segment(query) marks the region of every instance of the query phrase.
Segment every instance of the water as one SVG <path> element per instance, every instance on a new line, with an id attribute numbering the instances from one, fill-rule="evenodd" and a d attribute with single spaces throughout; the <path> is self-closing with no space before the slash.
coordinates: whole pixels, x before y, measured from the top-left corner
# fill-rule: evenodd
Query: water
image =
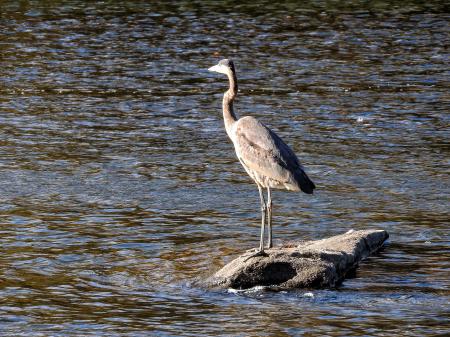
<path id="1" fill-rule="evenodd" d="M 449 310 L 450 261 L 449 238 L 449 54 L 450 34 L 448 7 L 442 2 L 352 2 L 314 1 L 305 3 L 205 2 L 102 2 L 0 1 L 0 35 L 0 331 L 2 336 L 299 336 L 429 336 L 450 333 Z M 316 239 L 353 229 L 384 228 L 392 235 L 386 248 L 359 267 L 356 276 L 335 290 L 304 290 L 271 294 L 257 289 L 248 292 L 206 291 L 193 286 L 193 280 L 210 275 L 243 250 L 258 245 L 259 204 L 257 190 L 238 163 L 221 118 L 221 96 L 227 85 L 225 78 L 205 70 L 225 56 L 236 61 L 240 87 L 236 108 L 241 115 L 254 115 L 275 130 L 294 148 L 318 188 L 314 196 L 275 191 L 275 244 L 298 239 Z"/>

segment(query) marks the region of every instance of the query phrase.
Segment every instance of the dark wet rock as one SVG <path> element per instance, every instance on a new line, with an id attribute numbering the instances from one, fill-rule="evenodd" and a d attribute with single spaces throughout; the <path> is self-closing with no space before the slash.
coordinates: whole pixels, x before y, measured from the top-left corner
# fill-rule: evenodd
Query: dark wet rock
<path id="1" fill-rule="evenodd" d="M 359 231 L 350 231 L 344 234 L 316 241 L 309 241 L 282 247 L 278 247 L 266 250 L 267 256 L 258 256 L 249 258 L 254 252 L 246 252 L 229 263 L 201 284 L 216 288 L 226 288 L 245 289 L 257 286 L 270 286 L 276 289 L 309 288 L 331 288 L 340 284 L 348 274 L 356 268 L 359 262 L 380 248 L 388 237 L 388 233 L 383 230 L 363 230 Z"/>

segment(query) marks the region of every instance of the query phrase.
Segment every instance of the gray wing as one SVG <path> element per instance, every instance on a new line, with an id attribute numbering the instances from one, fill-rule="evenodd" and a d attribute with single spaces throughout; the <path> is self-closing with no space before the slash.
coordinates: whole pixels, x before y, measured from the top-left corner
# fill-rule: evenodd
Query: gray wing
<path id="1" fill-rule="evenodd" d="M 237 122 L 235 134 L 236 137 L 235 142 L 237 154 L 247 167 L 260 174 L 284 184 L 291 184 L 299 188 L 306 193 L 311 193 L 315 187 L 313 183 L 307 176 L 303 168 L 295 154 L 288 145 L 285 144 L 281 138 L 259 121 L 252 117 L 244 117 Z"/>

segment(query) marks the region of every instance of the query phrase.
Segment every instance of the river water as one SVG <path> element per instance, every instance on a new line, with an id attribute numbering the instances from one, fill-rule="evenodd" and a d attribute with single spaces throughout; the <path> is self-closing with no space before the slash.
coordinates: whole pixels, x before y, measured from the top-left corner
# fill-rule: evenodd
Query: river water
<path id="1" fill-rule="evenodd" d="M 0 1 L 0 336 L 429 336 L 450 334 L 449 142 L 449 76 L 450 14 L 445 2 L 330 1 L 276 2 L 142 1 Z M 355 229 L 381 228 L 391 233 L 385 249 L 361 264 L 355 276 L 334 290 L 305 290 L 273 293 L 255 289 L 245 292 L 204 290 L 192 285 L 196 279 L 207 277 L 245 249 L 258 246 L 259 222 L 259 201 L 257 189 L 238 162 L 224 130 L 221 112 L 221 97 L 228 83 L 224 77 L 206 70 L 226 56 L 235 60 L 240 88 L 236 106 L 239 115 L 253 115 L 272 128 L 294 149 L 318 188 L 313 196 L 282 191 L 274 192 L 274 244 L 302 239 L 317 239 Z"/>

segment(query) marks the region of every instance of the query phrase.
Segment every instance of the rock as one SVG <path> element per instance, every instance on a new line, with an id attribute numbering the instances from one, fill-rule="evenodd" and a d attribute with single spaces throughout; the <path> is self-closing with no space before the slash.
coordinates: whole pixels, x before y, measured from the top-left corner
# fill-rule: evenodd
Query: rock
<path id="1" fill-rule="evenodd" d="M 267 256 L 250 257 L 254 252 L 246 252 L 229 263 L 201 284 L 208 287 L 221 288 L 245 289 L 257 286 L 268 286 L 277 290 L 299 288 L 333 288 L 340 284 L 348 273 L 356 268 L 359 262 L 380 248 L 389 235 L 385 230 L 361 230 L 359 231 L 350 231 L 344 234 L 320 240 L 303 242 L 298 244 L 274 248 L 266 250 Z"/>

